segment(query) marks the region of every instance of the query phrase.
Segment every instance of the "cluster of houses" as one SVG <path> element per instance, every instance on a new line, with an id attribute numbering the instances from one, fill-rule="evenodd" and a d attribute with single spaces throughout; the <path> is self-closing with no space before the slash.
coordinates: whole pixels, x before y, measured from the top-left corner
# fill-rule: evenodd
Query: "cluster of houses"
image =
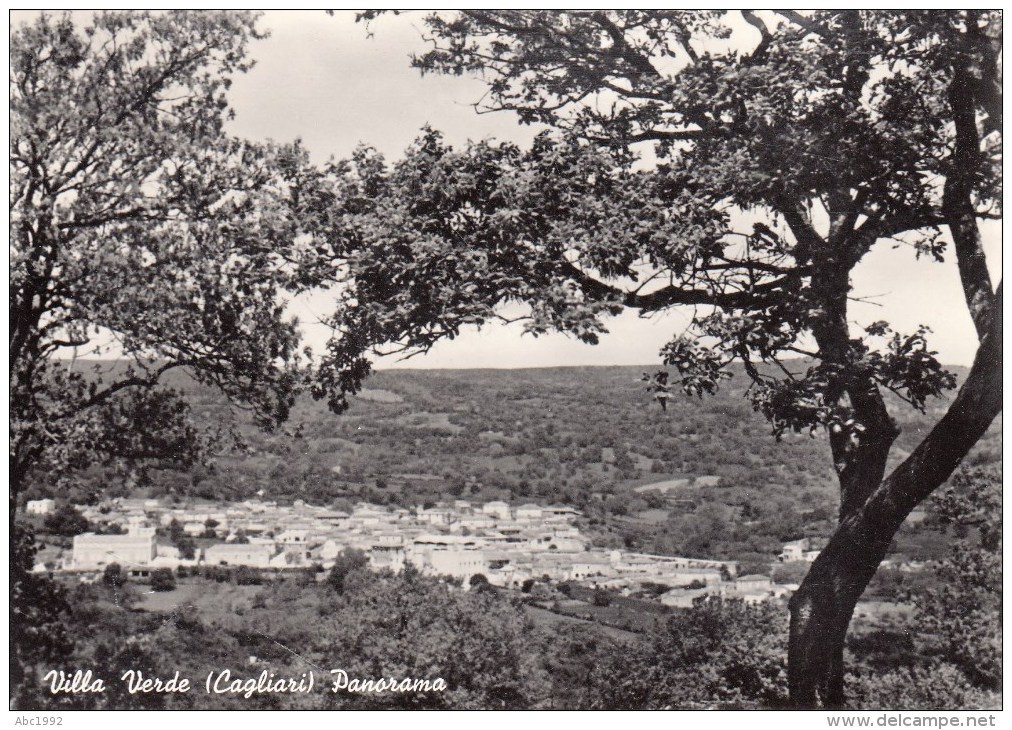
<path id="1" fill-rule="evenodd" d="M 95 506 L 83 505 L 76 507 L 100 532 L 75 536 L 72 550 L 35 568 L 92 574 L 115 562 L 134 576 L 145 576 L 155 569 L 194 566 L 246 566 L 250 568 L 279 570 L 319 566 L 329 570 L 343 549 L 358 549 L 367 555 L 372 569 L 399 571 L 409 562 L 426 574 L 468 579 L 479 573 L 495 586 L 515 588 L 530 580 L 574 581 L 630 593 L 648 583 L 671 588 L 659 598 L 668 605 L 690 604 L 699 595 L 736 596 L 750 601 L 765 600 L 783 592 L 765 576 L 736 577 L 736 563 L 592 548 L 575 523 L 581 513 L 568 506 L 526 504 L 514 507 L 500 500 L 477 505 L 464 500 L 410 509 L 359 503 L 349 512 L 297 501 L 290 505 L 258 500 L 230 503 L 194 502 L 183 505 L 167 505 L 156 499 L 116 499 Z M 169 529 L 201 539 L 193 557 L 186 558 L 168 537 Z M 36 515 L 53 507 L 32 502 L 25 510 Z"/>

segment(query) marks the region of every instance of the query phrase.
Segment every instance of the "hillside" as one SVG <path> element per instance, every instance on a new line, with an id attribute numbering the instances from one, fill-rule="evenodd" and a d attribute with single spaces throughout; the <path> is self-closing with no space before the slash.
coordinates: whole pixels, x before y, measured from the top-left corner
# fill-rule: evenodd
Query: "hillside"
<path id="1" fill-rule="evenodd" d="M 712 398 L 673 397 L 664 413 L 639 379 L 646 367 L 584 367 L 514 370 L 447 370 L 379 371 L 345 414 L 337 416 L 309 398 L 299 401 L 285 433 L 266 434 L 240 421 L 247 448 L 218 456 L 207 465 L 181 471 L 166 463 L 131 481 L 97 470 L 81 476 L 74 500 L 129 494 L 236 500 L 252 497 L 343 505 L 358 501 L 411 506 L 447 499 L 491 500 L 571 504 L 585 512 L 584 528 L 600 546 L 621 546 L 645 551 L 764 562 L 779 551 L 782 542 L 804 536 L 828 536 L 837 505 L 836 483 L 824 437 L 792 434 L 777 444 L 761 415 L 754 413 L 744 395 L 746 380 L 739 372 Z M 197 421 L 214 425 L 239 417 L 216 393 L 177 376 L 174 385 L 187 391 Z M 893 403 L 903 431 L 894 451 L 896 461 L 909 452 L 939 415 L 945 403 L 936 402 L 925 416 Z M 976 464 L 1000 460 L 1000 422 L 996 424 L 968 460 Z"/>

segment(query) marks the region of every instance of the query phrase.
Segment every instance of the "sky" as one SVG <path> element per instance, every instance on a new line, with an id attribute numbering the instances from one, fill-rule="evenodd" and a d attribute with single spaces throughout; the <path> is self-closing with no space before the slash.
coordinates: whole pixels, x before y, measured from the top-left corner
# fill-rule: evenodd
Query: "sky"
<path id="1" fill-rule="evenodd" d="M 236 80 L 231 97 L 236 116 L 231 130 L 249 138 L 289 141 L 299 136 L 317 161 L 348 156 L 360 142 L 368 144 L 395 160 L 426 123 L 442 131 L 452 145 L 471 139 L 495 138 L 527 143 L 536 131 L 519 125 L 510 113 L 477 114 L 472 107 L 484 91 L 480 79 L 425 75 L 410 67 L 409 54 L 425 50 L 420 13 L 383 17 L 366 26 L 345 10 L 329 16 L 320 11 L 266 12 L 260 23 L 272 36 L 253 45 L 254 70 Z M 594 347 L 561 335 L 523 336 L 521 325 L 493 325 L 436 345 L 430 353 L 402 362 L 383 357 L 377 367 L 542 367 L 572 365 L 657 364 L 660 347 L 685 327 L 689 313 L 677 311 L 644 319 L 630 311 L 608 321 L 609 333 Z M 944 363 L 970 365 L 977 342 L 964 302 L 954 259 L 941 263 L 915 258 L 911 249 L 881 242 L 854 272 L 855 295 L 867 301 L 851 305 L 855 325 L 885 319 L 899 331 L 910 332 L 923 323 L 933 329 L 931 343 Z M 326 339 L 326 330 L 315 322 L 328 311 L 328 296 L 320 294 L 293 302 L 308 341 L 317 350 Z M 997 282 L 1001 268 L 1000 224 L 991 224 L 985 230 L 989 263 Z"/>
<path id="2" fill-rule="evenodd" d="M 397 158 L 426 124 L 442 131 L 451 145 L 482 138 L 508 139 L 524 145 L 536 131 L 519 125 L 512 113 L 477 114 L 471 106 L 483 93 L 483 84 L 475 78 L 422 75 L 410 66 L 410 53 L 425 51 L 420 13 L 382 17 L 369 25 L 355 22 L 353 11 L 337 11 L 333 16 L 317 11 L 266 11 L 259 24 L 271 37 L 253 44 L 250 51 L 257 64 L 250 72 L 235 79 L 230 97 L 236 116 L 230 127 L 234 134 L 252 139 L 272 139 L 284 142 L 301 138 L 316 162 L 348 156 L 360 142 L 370 144 L 391 159 Z M 437 344 L 429 354 L 401 362 L 385 357 L 375 364 L 380 368 L 398 367 L 431 368 L 544 367 L 573 365 L 657 365 L 660 348 L 687 325 L 689 312 L 675 311 L 645 319 L 630 311 L 607 321 L 609 333 L 594 347 L 562 335 L 524 336 L 520 325 L 492 325 Z M 855 296 L 867 301 L 851 306 L 855 325 L 886 319 L 900 332 L 910 332 L 923 323 L 935 332 L 930 341 L 943 363 L 970 365 L 977 342 L 964 302 L 954 259 L 950 255 L 944 263 L 916 259 L 910 249 L 881 242 L 854 271 Z M 306 341 L 319 351 L 329 334 L 317 321 L 328 312 L 330 297 L 323 292 L 294 301 L 290 309 L 302 322 Z M 988 258 L 996 283 L 1001 271 L 1000 222 L 985 227 Z"/>

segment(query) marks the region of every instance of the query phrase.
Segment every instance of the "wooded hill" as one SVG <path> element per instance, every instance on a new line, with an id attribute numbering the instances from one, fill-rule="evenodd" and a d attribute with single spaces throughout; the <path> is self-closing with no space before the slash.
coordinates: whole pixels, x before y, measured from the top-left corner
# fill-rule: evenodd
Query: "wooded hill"
<path id="1" fill-rule="evenodd" d="M 198 424 L 237 424 L 245 445 L 210 458 L 207 464 L 184 470 L 167 463 L 128 476 L 97 468 L 78 476 L 66 496 L 80 502 L 127 494 L 216 500 L 269 499 L 349 506 L 358 500 L 409 507 L 449 499 L 571 504 L 586 514 L 581 526 L 598 544 L 653 552 L 735 559 L 760 564 L 773 558 L 787 539 L 828 536 L 837 508 L 837 487 L 823 433 L 787 434 L 778 444 L 763 417 L 752 410 L 741 373 L 725 382 L 717 395 L 700 399 L 674 392 L 664 412 L 640 377 L 657 367 L 568 367 L 507 370 L 405 370 L 376 372 L 347 413 L 338 417 L 308 397 L 299 401 L 285 430 L 268 434 L 255 428 L 213 391 L 177 375 L 170 384 L 185 390 Z M 892 458 L 900 460 L 940 415 L 945 402 L 934 401 L 924 416 L 897 401 L 891 404 L 903 431 Z M 1000 418 L 967 460 L 973 465 L 1000 461 Z M 38 484 L 28 498 L 55 491 Z"/>

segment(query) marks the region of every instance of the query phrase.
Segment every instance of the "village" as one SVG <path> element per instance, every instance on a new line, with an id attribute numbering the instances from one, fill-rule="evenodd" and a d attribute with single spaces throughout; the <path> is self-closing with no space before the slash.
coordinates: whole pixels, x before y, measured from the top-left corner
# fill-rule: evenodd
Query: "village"
<path id="1" fill-rule="evenodd" d="M 41 552 L 35 571 L 78 575 L 82 581 L 92 580 L 109 565 L 116 563 L 129 575 L 142 580 L 161 568 L 182 572 L 198 566 L 242 567 L 271 573 L 295 569 L 330 570 L 343 550 L 359 550 L 367 556 L 371 569 L 399 572 L 409 563 L 426 575 L 451 577 L 467 587 L 474 576 L 482 576 L 493 586 L 518 590 L 528 581 L 570 582 L 629 595 L 641 591 L 645 585 L 666 589 L 656 599 L 671 607 L 688 607 L 700 596 L 717 596 L 755 602 L 784 597 L 797 586 L 775 584 L 768 575 L 738 575 L 735 562 L 658 555 L 594 548 L 575 524 L 580 512 L 568 506 L 526 504 L 514 506 L 500 500 L 477 504 L 462 500 L 411 509 L 358 503 L 348 512 L 297 500 L 289 505 L 257 499 L 234 503 L 198 502 L 168 505 L 157 499 L 116 499 L 97 504 L 75 507 L 96 529 L 73 537 L 72 550 Z M 812 561 L 817 554 L 803 540 L 785 544 L 780 561 Z M 56 508 L 53 499 L 31 500 L 25 507 L 29 514 L 44 515 Z M 204 545 L 184 552 L 168 538 L 172 532 Z"/>

